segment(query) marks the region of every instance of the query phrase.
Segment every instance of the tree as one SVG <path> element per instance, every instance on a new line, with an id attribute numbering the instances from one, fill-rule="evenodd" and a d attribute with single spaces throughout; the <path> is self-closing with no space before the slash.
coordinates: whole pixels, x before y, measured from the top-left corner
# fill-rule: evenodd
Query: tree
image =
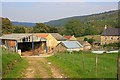
<path id="1" fill-rule="evenodd" d="M 91 45 L 95 40 L 92 38 L 91 38 L 87 40 Z"/>
<path id="2" fill-rule="evenodd" d="M 33 32 L 38 33 L 45 33 L 49 32 L 49 27 L 46 25 L 42 23 L 36 23 L 36 24 L 33 28 Z"/>
<path id="3" fill-rule="evenodd" d="M 57 33 L 58 31 L 56 27 L 50 27 L 49 25 L 49 31 L 47 32 L 53 33 Z"/>
<path id="4" fill-rule="evenodd" d="M 83 28 L 79 20 L 72 20 L 68 21 L 65 25 L 65 33 L 66 35 L 70 35 L 81 36 L 82 35 L 84 31 L 83 32 Z"/>
<path id="5" fill-rule="evenodd" d="M 88 37 L 87 39 L 85 36 L 84 41 L 88 41 Z"/>
<path id="6" fill-rule="evenodd" d="M 13 31 L 12 22 L 7 18 L 2 18 L 2 32 L 3 34 L 12 33 Z"/>
<path id="7" fill-rule="evenodd" d="M 20 26 L 15 26 L 14 29 L 14 33 L 26 33 L 27 29 L 27 28 Z"/>

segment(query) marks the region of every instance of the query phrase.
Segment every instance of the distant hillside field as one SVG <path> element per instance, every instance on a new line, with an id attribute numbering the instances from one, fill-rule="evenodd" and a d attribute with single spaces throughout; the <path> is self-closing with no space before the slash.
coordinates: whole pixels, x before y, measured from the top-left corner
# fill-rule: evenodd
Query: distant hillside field
<path id="1" fill-rule="evenodd" d="M 110 11 L 102 13 L 95 14 L 82 16 L 76 16 L 65 18 L 60 19 L 56 20 L 48 21 L 50 22 L 46 22 L 44 23 L 50 26 L 54 26 L 59 27 L 60 26 L 64 26 L 65 24 L 66 23 L 71 20 L 74 19 L 76 19 L 80 21 L 81 22 L 87 22 L 91 21 L 89 22 L 93 21 L 91 22 L 97 21 L 104 22 L 108 21 L 106 22 L 114 22 L 114 19 L 115 21 L 118 17 L 118 10 L 114 10 L 116 11 Z"/>
<path id="2" fill-rule="evenodd" d="M 13 26 L 14 25 L 21 26 L 25 26 L 30 27 L 35 26 L 35 23 L 25 22 L 18 22 L 12 21 Z"/>
<path id="3" fill-rule="evenodd" d="M 90 38 L 92 38 L 99 42 L 100 42 L 100 35 L 87 35 L 89 36 L 77 37 L 77 40 L 85 41 L 84 40 L 85 37 L 89 39 Z"/>
<path id="4" fill-rule="evenodd" d="M 50 26 L 60 27 L 63 26 L 69 21 L 73 19 L 76 19 L 80 21 L 81 22 L 85 22 L 83 23 L 87 22 L 91 22 L 96 23 L 96 21 L 102 23 L 111 23 L 111 21 L 114 25 L 114 21 L 116 23 L 115 21 L 118 17 L 118 10 L 113 10 L 115 11 L 111 11 L 100 13 L 94 14 L 82 16 L 78 16 L 68 17 L 56 20 L 52 20 L 48 22 L 46 22 L 44 23 Z M 35 23 L 29 22 L 18 22 L 12 21 L 13 26 L 14 25 L 23 26 L 32 27 L 30 26 L 35 26 Z"/>

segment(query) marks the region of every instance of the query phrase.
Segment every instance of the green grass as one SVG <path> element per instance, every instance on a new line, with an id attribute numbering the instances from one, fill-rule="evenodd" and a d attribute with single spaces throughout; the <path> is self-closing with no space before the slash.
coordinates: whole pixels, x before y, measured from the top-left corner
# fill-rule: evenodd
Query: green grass
<path id="1" fill-rule="evenodd" d="M 91 53 L 85 53 L 84 52 L 83 57 L 81 53 L 82 52 L 76 53 L 75 52 L 71 54 L 66 52 L 67 53 L 58 53 L 54 56 L 48 57 L 48 60 L 52 62 L 54 64 L 61 70 L 62 70 L 63 73 L 70 78 L 116 78 L 117 76 L 117 58 L 118 54 L 117 53 L 115 54 L 99 54 L 98 57 L 98 62 L 97 75 L 96 72 L 95 59 L 96 55 Z M 83 65 L 84 63 L 84 67 Z"/>
<path id="2" fill-rule="evenodd" d="M 13 52 L 10 52 L 4 49 L 2 51 L 2 73 L 3 71 L 2 77 L 5 78 L 19 78 L 23 76 L 21 75 L 23 70 L 28 66 L 28 64 L 26 60 L 20 57 L 17 53 Z"/>

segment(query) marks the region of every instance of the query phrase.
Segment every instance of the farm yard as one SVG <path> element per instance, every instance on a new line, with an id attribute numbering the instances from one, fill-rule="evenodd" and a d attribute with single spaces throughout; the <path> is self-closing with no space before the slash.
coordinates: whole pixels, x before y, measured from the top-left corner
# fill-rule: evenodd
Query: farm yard
<path id="1" fill-rule="evenodd" d="M 70 78 L 117 78 L 117 58 L 118 54 L 117 53 L 109 54 L 99 54 L 98 57 L 97 72 L 96 71 L 96 64 L 95 60 L 96 54 L 88 53 L 83 53 L 82 55 L 82 52 L 76 52 L 70 53 L 64 52 L 66 53 L 58 53 L 55 55 L 47 58 L 50 62 L 54 64 L 61 70 L 63 71 L 61 72 L 64 72 L 66 76 L 68 76 Z"/>

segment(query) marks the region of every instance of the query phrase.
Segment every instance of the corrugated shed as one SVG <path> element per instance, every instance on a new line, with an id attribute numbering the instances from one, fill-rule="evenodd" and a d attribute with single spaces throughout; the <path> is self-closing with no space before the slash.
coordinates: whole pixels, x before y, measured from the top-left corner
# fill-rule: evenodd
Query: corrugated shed
<path id="1" fill-rule="evenodd" d="M 77 41 L 63 41 L 61 42 L 66 48 L 71 49 L 84 47 Z"/>
<path id="2" fill-rule="evenodd" d="M 33 34 L 28 34 L 22 33 L 24 34 L 10 34 L 4 35 L 0 38 L 3 39 L 16 40 L 24 38 L 32 35 Z"/>

